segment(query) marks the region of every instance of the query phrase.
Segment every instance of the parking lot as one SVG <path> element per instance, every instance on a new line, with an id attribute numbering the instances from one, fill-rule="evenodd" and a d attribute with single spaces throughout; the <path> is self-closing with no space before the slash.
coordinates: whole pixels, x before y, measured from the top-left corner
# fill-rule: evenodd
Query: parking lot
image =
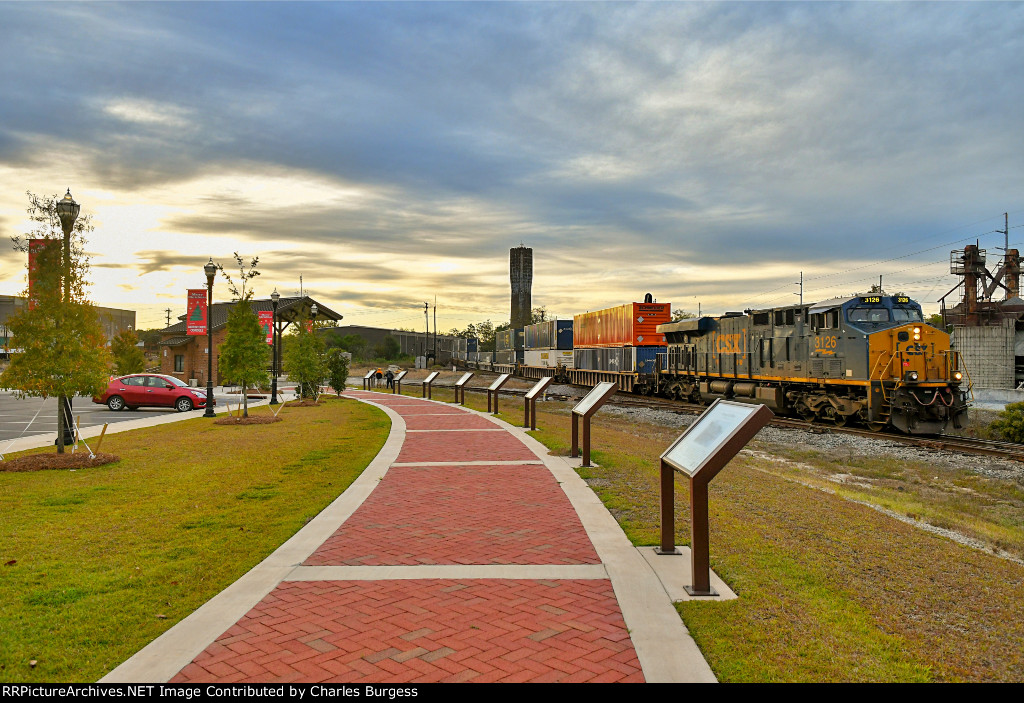
<path id="1" fill-rule="evenodd" d="M 57 432 L 57 400 L 53 398 L 46 399 L 34 398 L 18 399 L 9 392 L 0 392 L 0 452 L 8 441 L 18 438 Z M 178 414 L 175 410 L 167 408 L 143 408 L 113 412 L 104 405 L 95 404 L 88 397 L 75 397 L 72 402 L 73 415 L 77 418 L 82 429 L 105 424 Z M 223 410 L 227 402 L 233 407 L 239 402 L 238 394 L 215 393 L 218 412 Z M 204 410 L 196 410 L 188 415 L 201 415 Z"/>

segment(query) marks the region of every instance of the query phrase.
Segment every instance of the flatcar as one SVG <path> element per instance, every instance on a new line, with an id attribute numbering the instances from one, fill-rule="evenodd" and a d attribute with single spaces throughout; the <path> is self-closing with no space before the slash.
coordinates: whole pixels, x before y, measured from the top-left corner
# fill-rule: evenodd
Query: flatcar
<path id="1" fill-rule="evenodd" d="M 924 323 L 920 305 L 904 295 L 868 294 L 827 300 L 820 303 L 732 313 L 717 317 L 703 317 L 659 325 L 657 330 L 666 336 L 667 350 L 651 388 L 669 397 L 706 402 L 719 398 L 766 404 L 776 412 L 843 425 L 855 421 L 877 431 L 889 426 L 907 434 L 934 434 L 965 423 L 971 389 L 958 353 L 950 348 L 949 334 Z"/>

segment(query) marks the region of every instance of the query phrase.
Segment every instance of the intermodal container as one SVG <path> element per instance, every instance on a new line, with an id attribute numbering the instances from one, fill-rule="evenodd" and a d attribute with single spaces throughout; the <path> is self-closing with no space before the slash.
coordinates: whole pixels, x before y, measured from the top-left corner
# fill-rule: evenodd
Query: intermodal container
<path id="1" fill-rule="evenodd" d="M 574 368 L 574 358 L 572 350 L 538 349 L 526 349 L 524 364 L 529 367 L 555 368 L 560 366 L 564 368 Z"/>
<path id="2" fill-rule="evenodd" d="M 548 349 L 571 350 L 573 346 L 573 320 L 551 320 L 538 323 L 525 327 L 525 349 Z"/>
<path id="3" fill-rule="evenodd" d="M 466 352 L 477 352 L 479 349 L 479 342 L 478 338 L 466 338 Z"/>
<path id="4" fill-rule="evenodd" d="M 573 329 L 575 348 L 641 346 L 661 346 L 666 344 L 665 335 L 657 333 L 657 325 L 669 322 L 671 318 L 671 303 L 631 303 L 607 309 L 575 315 Z"/>
<path id="5" fill-rule="evenodd" d="M 574 367 L 578 369 L 624 373 L 634 373 L 648 374 L 654 372 L 658 354 L 663 354 L 667 351 L 667 347 L 655 346 L 637 347 L 623 346 L 621 347 L 605 347 L 583 348 L 578 347 L 574 349 Z"/>
<path id="6" fill-rule="evenodd" d="M 509 350 L 521 350 L 525 349 L 525 341 L 524 328 L 516 328 L 514 329 L 502 330 L 495 333 L 496 341 L 496 351 Z"/>

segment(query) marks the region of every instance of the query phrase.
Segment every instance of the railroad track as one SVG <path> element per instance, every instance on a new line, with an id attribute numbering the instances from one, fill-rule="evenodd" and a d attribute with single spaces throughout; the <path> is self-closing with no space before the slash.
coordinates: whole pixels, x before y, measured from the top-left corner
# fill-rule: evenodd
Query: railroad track
<path id="1" fill-rule="evenodd" d="M 1024 444 L 946 435 L 911 436 L 890 432 L 875 432 L 862 428 L 848 426 L 842 427 L 832 424 L 781 417 L 775 417 L 771 423 L 773 427 L 801 430 L 813 433 L 828 433 L 853 435 L 878 440 L 887 440 L 931 450 L 966 453 L 1024 462 Z M 635 407 L 662 410 L 679 414 L 699 414 L 705 410 L 706 406 L 650 396 L 639 396 L 618 392 L 607 403 L 622 407 Z M 524 397 L 526 389 L 502 389 L 502 394 Z M 578 400 L 573 396 L 558 394 L 547 394 L 547 398 L 564 401 Z M 487 392 L 485 387 L 467 389 L 478 392 Z"/>

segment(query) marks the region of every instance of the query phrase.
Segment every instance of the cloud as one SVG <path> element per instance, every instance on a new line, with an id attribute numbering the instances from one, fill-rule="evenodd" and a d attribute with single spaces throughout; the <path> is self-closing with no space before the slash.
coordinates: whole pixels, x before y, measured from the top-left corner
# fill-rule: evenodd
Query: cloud
<path id="1" fill-rule="evenodd" d="M 1024 56 L 1024 6 L 1017 4 L 744 3 L 282 4 L 148 4 L 89 4 L 0 6 L 0 62 L 21 68 L 1 85 L 0 164 L 30 174 L 59 159 L 75 174 L 126 199 L 159 193 L 202 193 L 170 206 L 160 222 L 161 248 L 138 252 L 139 274 L 200 269 L 206 258 L 175 250 L 175 236 L 208 237 L 224 242 L 225 252 L 246 243 L 281 281 L 302 271 L 363 306 L 400 309 L 430 287 L 474 300 L 473 286 L 488 288 L 482 303 L 492 310 L 505 308 L 507 249 L 521 241 L 536 248 L 539 290 L 557 297 L 557 306 L 592 305 L 587 296 L 622 297 L 640 285 L 702 296 L 757 298 L 804 271 L 886 259 L 885 251 L 928 249 L 947 228 L 1019 207 L 1023 168 L 1016 149 L 1024 94 L 1015 71 Z M 55 40 L 53 19 L 76 27 L 76 43 Z M 664 269 L 666 263 L 691 265 L 715 276 L 692 277 Z M 442 258 L 459 263 L 454 277 L 421 265 Z M 236 173 L 235 189 L 222 181 Z"/>

